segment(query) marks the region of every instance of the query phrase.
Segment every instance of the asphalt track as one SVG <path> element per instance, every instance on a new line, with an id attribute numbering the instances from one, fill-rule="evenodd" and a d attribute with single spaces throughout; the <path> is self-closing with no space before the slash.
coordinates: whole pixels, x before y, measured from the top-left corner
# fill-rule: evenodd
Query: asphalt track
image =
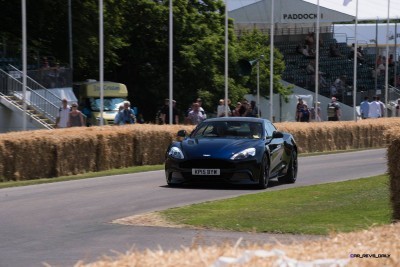
<path id="1" fill-rule="evenodd" d="M 222 242 L 234 242 L 241 238 L 246 242 L 289 242 L 310 237 L 300 236 L 243 233 L 143 226 L 129 226 L 110 223 L 115 219 L 178 206 L 260 192 L 252 187 L 240 186 L 189 186 L 181 188 L 170 188 L 166 186 L 163 170 L 143 173 L 111 176 L 81 180 L 4 189 L 0 189 L 0 267 L 30 267 L 43 266 L 44 261 L 52 266 L 72 266 L 78 261 L 91 262 L 99 259 L 102 255 L 115 256 L 117 252 L 124 253 L 131 249 L 172 250 L 190 246 L 194 244 L 207 245 Z M 341 181 L 383 174 L 387 169 L 385 149 L 376 149 L 361 151 L 299 158 L 299 174 L 296 184 L 284 185 L 274 182 L 265 192 L 315 184 Z"/>

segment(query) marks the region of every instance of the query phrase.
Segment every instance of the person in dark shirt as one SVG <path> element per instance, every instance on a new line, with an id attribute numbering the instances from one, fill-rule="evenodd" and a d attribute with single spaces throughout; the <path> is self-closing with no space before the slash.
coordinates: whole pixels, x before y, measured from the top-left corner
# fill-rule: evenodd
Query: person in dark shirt
<path id="1" fill-rule="evenodd" d="M 169 103 L 165 105 L 164 106 L 161 111 L 161 120 L 163 124 L 170 124 L 170 116 L 169 99 L 167 99 L 166 98 L 165 103 Z M 172 100 L 173 108 L 172 106 L 173 116 L 173 120 L 172 124 L 179 124 L 179 115 L 180 111 L 176 108 L 176 101 L 174 100 Z"/>

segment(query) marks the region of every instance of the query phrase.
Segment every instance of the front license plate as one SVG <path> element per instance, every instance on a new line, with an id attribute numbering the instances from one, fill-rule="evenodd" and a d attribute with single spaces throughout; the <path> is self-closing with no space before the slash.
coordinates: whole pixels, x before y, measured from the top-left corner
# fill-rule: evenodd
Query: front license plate
<path id="1" fill-rule="evenodd" d="M 220 169 L 192 169 L 192 175 L 220 175 Z"/>

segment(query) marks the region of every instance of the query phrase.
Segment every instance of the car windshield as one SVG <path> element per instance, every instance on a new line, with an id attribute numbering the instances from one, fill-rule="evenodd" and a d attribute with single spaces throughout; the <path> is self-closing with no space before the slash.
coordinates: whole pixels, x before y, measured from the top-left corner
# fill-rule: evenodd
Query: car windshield
<path id="1" fill-rule="evenodd" d="M 104 107 L 104 111 L 118 111 L 119 106 L 122 105 L 125 99 L 121 98 L 111 98 L 107 97 L 109 98 L 104 98 L 103 103 Z M 90 98 L 90 106 L 93 112 L 94 111 L 100 111 L 100 98 Z"/>
<path id="2" fill-rule="evenodd" d="M 212 122 L 203 122 L 192 132 L 191 137 L 194 138 L 245 138 L 258 139 L 262 138 L 262 123 L 245 121 L 217 121 Z"/>

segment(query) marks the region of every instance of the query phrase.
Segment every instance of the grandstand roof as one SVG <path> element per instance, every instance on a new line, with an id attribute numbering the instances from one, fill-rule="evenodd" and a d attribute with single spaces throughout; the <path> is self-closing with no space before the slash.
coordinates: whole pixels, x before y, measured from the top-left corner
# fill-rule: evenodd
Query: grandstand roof
<path id="1" fill-rule="evenodd" d="M 300 24 L 315 23 L 317 16 L 317 9 L 316 5 L 300 0 L 282 0 L 274 2 L 274 19 L 275 23 L 286 24 Z M 271 0 L 263 0 L 240 7 L 229 12 L 229 17 L 233 18 L 236 24 L 251 23 L 269 23 L 271 20 L 270 14 Z M 355 17 L 350 15 L 326 8 L 320 7 L 320 23 L 345 22 L 353 21 Z"/>
<path id="2" fill-rule="evenodd" d="M 388 5 L 389 1 L 390 1 L 390 8 L 389 17 L 392 19 L 398 19 L 400 16 L 400 1 L 396 0 L 358 0 L 358 20 L 365 20 L 386 19 L 388 16 Z M 352 0 L 347 6 L 343 6 L 343 0 L 320 0 L 320 6 L 332 9 L 341 12 L 355 16 L 356 14 L 356 0 Z M 310 3 L 317 4 L 317 0 L 303 0 Z"/>
<path id="3" fill-rule="evenodd" d="M 388 6 L 389 0 L 358 0 L 358 20 L 382 19 L 386 19 L 388 15 Z M 343 0 L 319 0 L 320 7 L 341 13 L 353 16 L 355 17 L 356 13 L 356 0 L 352 0 L 347 6 L 343 6 Z M 270 0 L 228 0 L 228 7 L 231 12 L 240 8 L 262 2 L 266 2 L 266 7 L 270 6 Z M 287 6 L 296 7 L 299 3 L 297 2 L 303 2 L 308 4 L 312 4 L 315 6 L 309 8 L 314 10 L 315 13 L 317 9 L 316 7 L 318 0 L 292 0 L 288 1 L 282 0 L 275 0 L 274 5 L 276 6 L 283 2 L 287 2 L 286 4 Z M 389 18 L 395 19 L 400 17 L 400 1 L 396 0 L 390 0 L 390 7 Z M 265 9 L 261 9 L 257 12 L 261 12 L 260 10 L 268 10 L 264 8 Z M 295 7 L 291 9 L 296 11 Z"/>

